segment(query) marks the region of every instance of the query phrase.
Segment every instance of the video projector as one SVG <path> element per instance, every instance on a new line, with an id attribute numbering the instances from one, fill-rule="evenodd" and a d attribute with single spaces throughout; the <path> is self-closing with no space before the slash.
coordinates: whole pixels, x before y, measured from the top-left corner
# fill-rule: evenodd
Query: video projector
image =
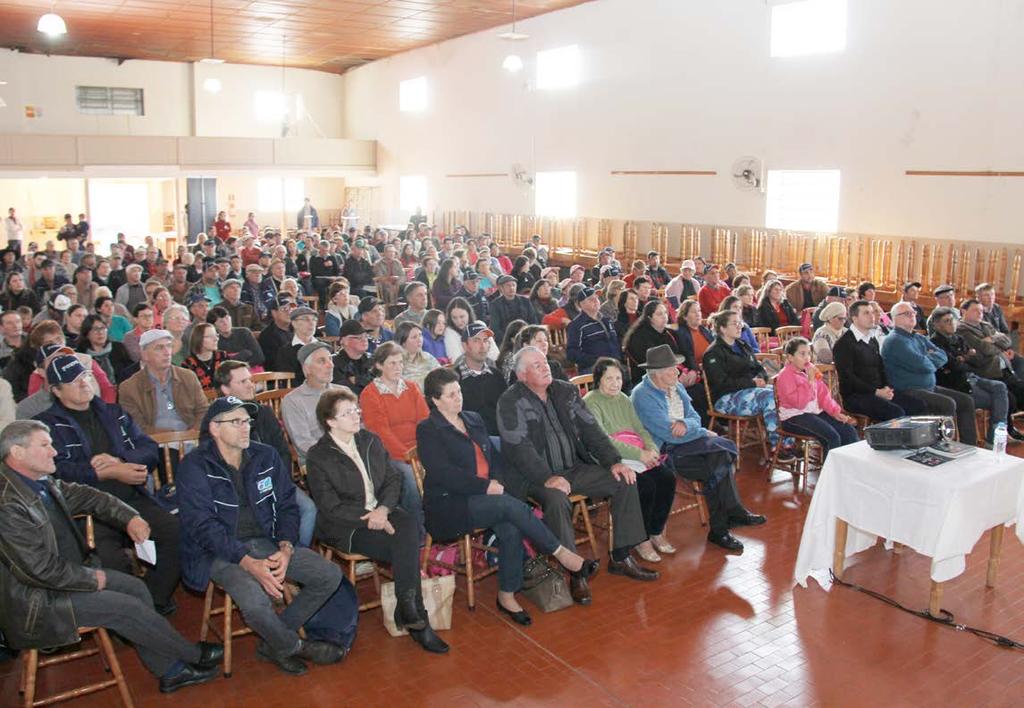
<path id="1" fill-rule="evenodd" d="M 930 446 L 944 439 L 953 440 L 955 429 L 952 418 L 941 416 L 906 416 L 871 425 L 865 428 L 865 436 L 870 448 L 881 450 L 908 449 L 918 449 Z"/>

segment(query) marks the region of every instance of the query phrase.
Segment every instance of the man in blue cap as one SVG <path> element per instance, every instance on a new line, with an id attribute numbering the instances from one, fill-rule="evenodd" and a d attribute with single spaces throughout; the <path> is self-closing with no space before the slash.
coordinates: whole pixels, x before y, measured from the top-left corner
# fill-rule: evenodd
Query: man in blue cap
<path id="1" fill-rule="evenodd" d="M 594 288 L 585 287 L 576 294 L 575 299 L 580 312 L 569 324 L 566 335 L 567 341 L 566 353 L 569 360 L 576 364 L 580 374 L 589 373 L 599 357 L 609 357 L 622 361 L 622 352 L 618 337 L 610 319 L 600 312 L 601 303 Z"/>

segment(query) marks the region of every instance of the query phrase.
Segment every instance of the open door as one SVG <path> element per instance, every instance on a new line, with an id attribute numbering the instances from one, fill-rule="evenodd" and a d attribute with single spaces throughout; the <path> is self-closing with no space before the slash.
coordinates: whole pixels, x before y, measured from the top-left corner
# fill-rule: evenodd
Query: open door
<path id="1" fill-rule="evenodd" d="M 194 177 L 187 180 L 187 196 L 188 242 L 189 246 L 195 245 L 198 233 L 207 231 L 215 220 L 217 212 L 216 197 L 216 178 Z"/>

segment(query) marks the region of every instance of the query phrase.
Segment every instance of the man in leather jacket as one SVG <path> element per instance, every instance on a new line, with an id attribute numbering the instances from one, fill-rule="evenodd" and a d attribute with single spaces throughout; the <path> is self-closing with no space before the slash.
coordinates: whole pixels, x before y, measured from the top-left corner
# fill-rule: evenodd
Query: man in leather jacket
<path id="1" fill-rule="evenodd" d="M 224 650 L 220 644 L 190 643 L 153 610 L 152 599 L 144 583 L 133 576 L 101 568 L 72 517 L 87 513 L 106 523 L 122 527 L 136 543 L 149 538 L 149 525 L 127 504 L 91 486 L 54 479 L 56 453 L 46 425 L 38 421 L 14 421 L 0 435 L 0 624 L 9 646 L 16 649 L 57 647 L 79 641 L 78 627 L 97 626 L 111 629 L 132 643 L 145 667 L 159 678 L 162 693 L 215 679 Z"/>

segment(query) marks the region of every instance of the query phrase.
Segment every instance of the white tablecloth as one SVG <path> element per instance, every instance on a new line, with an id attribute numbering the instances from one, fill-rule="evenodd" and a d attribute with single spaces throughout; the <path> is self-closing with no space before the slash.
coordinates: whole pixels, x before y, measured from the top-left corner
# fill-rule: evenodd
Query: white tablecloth
<path id="1" fill-rule="evenodd" d="M 844 519 L 849 525 L 845 557 L 874 546 L 878 537 L 903 544 L 932 559 L 931 579 L 940 583 L 958 576 L 965 570 L 965 557 L 988 528 L 1013 523 L 1024 508 L 1024 501 L 1019 501 L 1024 473 L 1024 459 L 1008 456 L 998 459 L 992 452 L 980 449 L 967 457 L 932 468 L 904 459 L 909 451 L 875 451 L 863 441 L 836 449 L 829 454 L 815 488 L 804 527 L 795 570 L 795 580 L 805 587 L 810 576 L 826 589 L 830 588 L 829 570 L 832 566 L 836 517 Z"/>

